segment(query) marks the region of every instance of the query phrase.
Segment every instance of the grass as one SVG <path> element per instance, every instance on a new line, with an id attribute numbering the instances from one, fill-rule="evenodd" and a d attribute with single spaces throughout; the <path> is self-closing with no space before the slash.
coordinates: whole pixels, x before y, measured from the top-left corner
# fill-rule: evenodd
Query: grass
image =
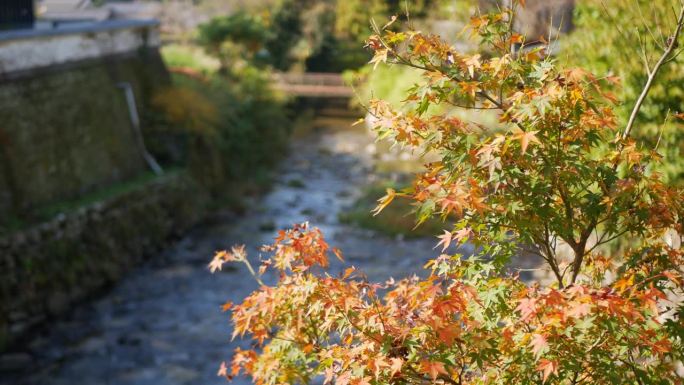
<path id="1" fill-rule="evenodd" d="M 162 47 L 161 50 L 161 54 L 166 65 L 170 67 L 181 67 L 194 69 L 207 74 L 215 73 L 220 67 L 220 62 L 213 57 L 206 54 L 204 50 L 196 46 L 175 44 L 170 44 Z"/>
<path id="2" fill-rule="evenodd" d="M 414 208 L 409 200 L 397 198 L 378 215 L 374 217 L 371 211 L 377 205 L 377 199 L 385 194 L 386 188 L 390 187 L 398 190 L 406 187 L 385 181 L 374 184 L 365 188 L 362 195 L 347 212 L 339 214 L 339 218 L 342 223 L 353 225 L 390 236 L 403 236 L 408 238 L 431 237 L 441 234 L 445 228 L 449 228 L 447 224 L 437 219 L 430 219 L 416 228 L 416 218 L 413 212 Z"/>
<path id="3" fill-rule="evenodd" d="M 80 208 L 89 206 L 101 201 L 105 201 L 130 192 L 142 187 L 155 179 L 160 178 L 150 171 L 142 174 L 130 180 L 117 183 L 112 185 L 92 192 L 75 199 L 61 201 L 38 208 L 28 215 L 23 217 L 11 216 L 8 218 L 4 219 L 4 223 L 0 224 L 0 234 L 9 233 L 27 228 L 33 224 L 49 220 L 61 213 L 68 213 L 73 212 Z M 164 175 L 171 175 L 177 173 L 178 169 L 167 169 Z"/>

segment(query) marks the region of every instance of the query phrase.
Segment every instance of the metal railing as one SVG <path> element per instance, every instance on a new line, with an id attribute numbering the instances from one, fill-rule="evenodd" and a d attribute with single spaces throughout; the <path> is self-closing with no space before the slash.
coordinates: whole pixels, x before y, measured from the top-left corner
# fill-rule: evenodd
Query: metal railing
<path id="1" fill-rule="evenodd" d="M 340 74 L 326 73 L 278 73 L 273 76 L 274 83 L 277 89 L 289 94 L 297 96 L 322 97 L 347 97 L 352 96 L 353 92 L 351 87 L 347 86 Z"/>

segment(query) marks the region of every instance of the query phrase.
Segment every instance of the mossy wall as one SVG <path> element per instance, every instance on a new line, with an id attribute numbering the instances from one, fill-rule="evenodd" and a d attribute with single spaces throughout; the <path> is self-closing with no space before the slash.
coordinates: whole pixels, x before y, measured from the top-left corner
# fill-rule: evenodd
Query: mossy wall
<path id="1" fill-rule="evenodd" d="M 41 206 L 68 199 L 126 180 L 145 171 L 146 167 L 136 143 L 124 92 L 119 86 L 122 81 L 132 84 L 141 115 L 143 115 L 155 90 L 169 84 L 169 76 L 156 49 L 145 48 L 125 55 L 112 56 L 23 73 L 18 77 L 0 83 L 0 217 L 29 216 Z"/>
<path id="2" fill-rule="evenodd" d="M 142 260 L 144 256 L 152 254 L 164 247 L 172 235 L 181 233 L 204 216 L 209 199 L 205 191 L 191 178 L 181 171 L 148 181 L 130 190 L 55 217 L 51 220 L 0 238 L 0 350 L 19 341 L 32 329 L 53 317 L 66 313 L 71 306 L 89 297 L 108 284 L 114 283 L 130 268 Z"/>

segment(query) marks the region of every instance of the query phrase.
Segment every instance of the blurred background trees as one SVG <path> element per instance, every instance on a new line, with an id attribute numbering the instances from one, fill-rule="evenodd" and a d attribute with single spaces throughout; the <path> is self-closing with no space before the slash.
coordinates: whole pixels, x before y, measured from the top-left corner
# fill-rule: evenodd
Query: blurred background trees
<path id="1" fill-rule="evenodd" d="M 647 79 L 646 63 L 654 64 L 668 37 L 663 35 L 664 24 L 671 19 L 673 2 L 668 0 L 583 0 L 578 3 L 575 13 L 576 30 L 562 41 L 559 59 L 590 70 L 599 76 L 618 76 L 622 81 L 613 90 L 622 103 L 618 111 L 621 121 L 626 121 L 633 105 Z M 669 182 L 681 184 L 684 176 L 684 133 L 680 121 L 671 116 L 684 110 L 684 73 L 683 58 L 679 56 L 659 73 L 659 80 L 651 90 L 644 106 L 640 111 L 634 133 L 640 142 L 654 148 L 659 141 L 658 149 L 665 159 L 660 167 Z M 666 121 L 662 118 L 669 113 L 670 117 Z"/>

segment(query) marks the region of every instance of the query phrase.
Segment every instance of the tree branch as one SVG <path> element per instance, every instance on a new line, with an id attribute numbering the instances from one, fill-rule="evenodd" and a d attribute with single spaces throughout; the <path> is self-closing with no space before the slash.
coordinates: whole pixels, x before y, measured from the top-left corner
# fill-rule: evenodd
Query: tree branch
<path id="1" fill-rule="evenodd" d="M 672 53 L 677 46 L 677 42 L 684 24 L 684 4 L 682 4 L 677 20 L 677 24 L 673 35 L 668 38 L 666 49 L 648 75 L 647 81 L 639 97 L 636 102 L 622 136 L 623 140 L 629 137 L 637 116 L 648 94 L 659 71 L 662 67 L 669 60 Z"/>

